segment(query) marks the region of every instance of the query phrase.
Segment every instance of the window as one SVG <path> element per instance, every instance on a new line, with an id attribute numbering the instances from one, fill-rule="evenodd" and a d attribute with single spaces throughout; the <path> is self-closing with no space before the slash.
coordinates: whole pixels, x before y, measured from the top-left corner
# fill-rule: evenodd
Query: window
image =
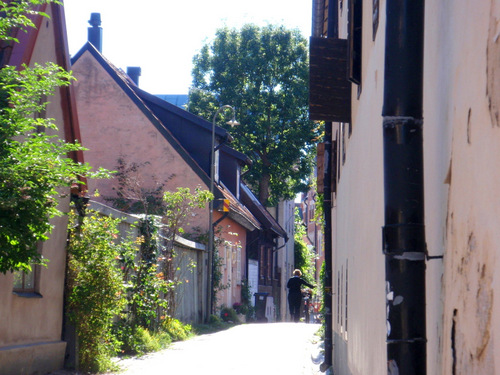
<path id="1" fill-rule="evenodd" d="M 340 311 L 340 304 L 341 306 L 340 297 L 340 282 L 341 278 L 340 275 L 340 271 L 338 271 L 337 280 L 337 323 L 340 327 L 341 322 Z"/>
<path id="2" fill-rule="evenodd" d="M 13 292 L 19 295 L 26 296 L 40 296 L 38 288 L 39 283 L 38 279 L 40 273 L 39 266 L 35 265 L 32 265 L 32 271 L 18 271 L 14 272 L 14 279 Z"/>
<path id="3" fill-rule="evenodd" d="M 349 36 L 349 80 L 356 84 L 361 85 L 361 70 L 362 66 L 361 62 L 362 54 L 362 0 L 349 0 L 348 16 L 349 22 L 348 28 Z"/>
<path id="4" fill-rule="evenodd" d="M 344 320 L 345 334 L 345 340 L 347 340 L 348 322 L 348 260 L 346 260 L 345 279 L 345 284 L 344 282 L 345 290 L 345 312 L 344 316 L 345 322 Z"/>
<path id="5" fill-rule="evenodd" d="M 40 266 L 36 265 L 31 265 L 31 271 L 18 271 L 14 272 L 14 277 L 13 292 L 20 295 L 26 294 L 32 296 L 39 295 L 39 284 L 40 270 Z M 38 243 L 38 251 L 41 252 L 42 248 L 42 243 Z"/>
<path id="6" fill-rule="evenodd" d="M 266 266 L 265 259 L 265 250 L 264 246 L 261 246 L 260 249 L 260 255 L 259 259 L 260 263 L 260 279 L 265 280 L 266 274 L 266 269 L 265 264 Z"/>
<path id="7" fill-rule="evenodd" d="M 379 20 L 379 0 L 373 0 L 372 18 L 373 26 L 373 34 L 372 39 L 375 40 L 378 28 Z"/>
<path id="8" fill-rule="evenodd" d="M 241 248 L 240 246 L 236 246 L 236 279 L 239 286 L 241 283 Z"/>
<path id="9" fill-rule="evenodd" d="M 346 149 L 347 145 L 346 138 L 346 125 L 345 123 L 341 123 L 340 125 L 341 143 L 342 154 L 341 158 L 342 162 L 342 165 L 344 165 L 346 160 Z"/>
<path id="10" fill-rule="evenodd" d="M 35 292 L 35 283 L 36 269 L 35 265 L 32 270 L 32 271 L 28 272 L 22 271 L 16 271 L 14 274 L 14 291 L 31 292 Z"/>
<path id="11" fill-rule="evenodd" d="M 344 326 L 344 315 L 345 309 L 344 311 L 345 297 L 343 292 L 344 290 L 344 268 L 342 265 L 341 270 L 340 291 L 340 305 L 341 303 L 340 312 L 340 324 L 341 322 L 340 330 L 341 334 L 344 334 L 345 327 Z"/>

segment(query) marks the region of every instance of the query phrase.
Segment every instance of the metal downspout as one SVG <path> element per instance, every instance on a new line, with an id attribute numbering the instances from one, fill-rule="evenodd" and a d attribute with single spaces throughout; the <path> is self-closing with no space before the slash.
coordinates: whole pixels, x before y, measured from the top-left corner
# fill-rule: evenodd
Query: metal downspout
<path id="1" fill-rule="evenodd" d="M 383 121 L 384 169 L 385 225 L 383 229 L 383 249 L 385 256 L 387 319 L 387 348 L 388 374 L 409 375 L 426 375 L 426 331 L 425 262 L 426 248 L 424 218 L 423 124 L 423 68 L 424 34 L 424 0 L 386 0 L 386 24 Z"/>
<path id="2" fill-rule="evenodd" d="M 333 239 L 332 232 L 332 193 L 331 189 L 332 183 L 332 178 L 336 178 L 332 174 L 332 122 L 325 122 L 325 130 L 324 161 L 325 165 L 324 170 L 324 199 L 323 203 L 324 219 L 324 236 L 325 258 L 324 300 L 325 338 L 325 356 L 324 361 L 319 368 L 324 372 L 332 366 L 333 362 L 333 319 L 332 315 L 333 311 L 333 301 L 332 297 L 333 289 L 332 266 L 332 251 L 333 247 L 332 243 Z"/>

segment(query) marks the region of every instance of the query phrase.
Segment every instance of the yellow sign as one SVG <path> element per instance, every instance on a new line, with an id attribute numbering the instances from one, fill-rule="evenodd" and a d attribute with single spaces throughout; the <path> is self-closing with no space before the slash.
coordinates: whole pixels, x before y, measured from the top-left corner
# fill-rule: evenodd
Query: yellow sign
<path id="1" fill-rule="evenodd" d="M 230 208 L 230 204 L 228 199 L 223 199 L 222 212 L 229 212 Z"/>

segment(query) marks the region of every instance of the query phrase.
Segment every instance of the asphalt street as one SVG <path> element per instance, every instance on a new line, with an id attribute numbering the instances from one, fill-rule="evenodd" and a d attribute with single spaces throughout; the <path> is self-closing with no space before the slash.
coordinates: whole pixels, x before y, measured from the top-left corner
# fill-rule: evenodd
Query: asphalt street
<path id="1" fill-rule="evenodd" d="M 232 375 L 236 374 L 247 375 L 320 375 L 319 366 L 322 361 L 319 344 L 319 339 L 315 334 L 320 326 L 316 324 L 294 323 L 264 323 L 262 324 L 246 324 L 237 326 L 225 331 L 212 334 L 198 336 L 189 340 L 175 343 L 166 350 L 138 358 L 123 359 L 119 363 L 123 370 L 118 374 L 125 375 L 161 374 L 184 375 Z"/>

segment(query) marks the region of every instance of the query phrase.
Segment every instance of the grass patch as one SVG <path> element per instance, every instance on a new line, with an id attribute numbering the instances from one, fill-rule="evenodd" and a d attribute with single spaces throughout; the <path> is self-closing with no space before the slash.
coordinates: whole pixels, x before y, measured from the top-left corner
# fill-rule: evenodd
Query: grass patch
<path id="1" fill-rule="evenodd" d="M 205 324 L 199 324 L 193 325 L 193 333 L 200 335 L 213 333 L 225 330 L 233 327 L 239 324 L 238 323 L 230 322 L 226 322 L 222 320 L 219 316 L 215 315 L 211 315 L 209 319 L 209 323 Z"/>

